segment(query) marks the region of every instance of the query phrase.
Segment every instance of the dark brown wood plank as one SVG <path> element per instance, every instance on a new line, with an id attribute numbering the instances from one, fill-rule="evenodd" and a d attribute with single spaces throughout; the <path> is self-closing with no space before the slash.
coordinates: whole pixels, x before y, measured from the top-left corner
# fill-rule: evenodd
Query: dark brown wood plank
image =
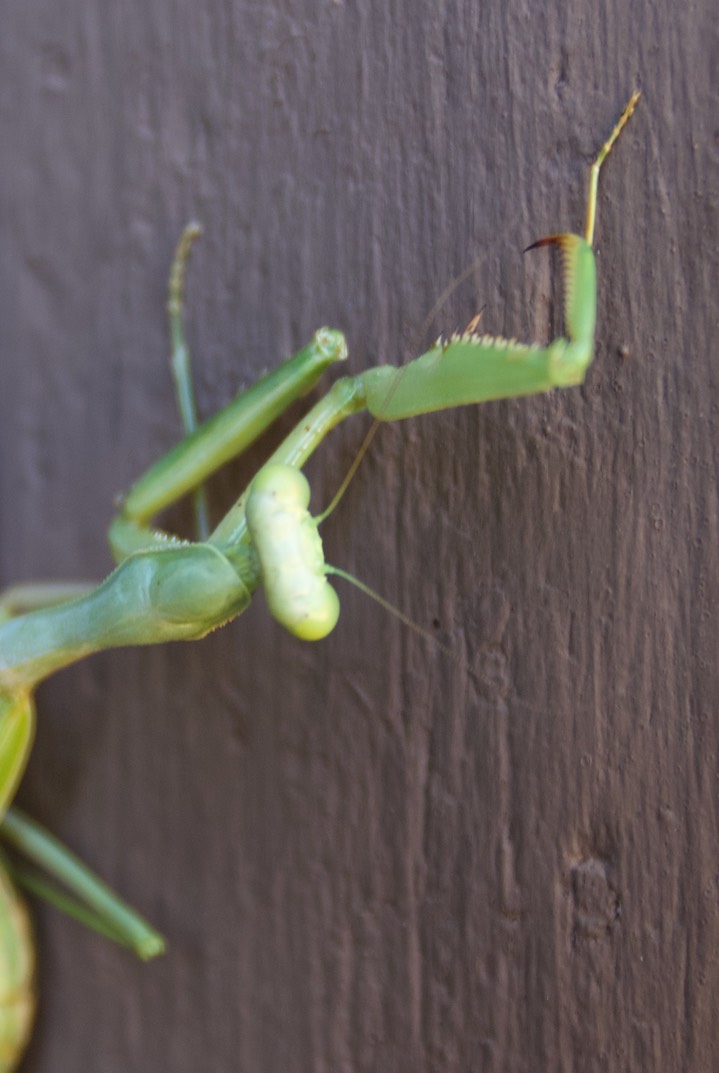
<path id="1" fill-rule="evenodd" d="M 483 258 L 470 283 L 454 295 L 434 328 L 460 326 L 481 306 L 488 330 L 547 339 L 560 328 L 551 263 L 541 252 L 522 259 L 521 248 L 549 230 L 581 226 L 587 165 L 637 81 L 646 95 L 602 181 L 598 230 L 600 301 L 597 357 L 584 389 L 431 418 L 383 430 L 325 535 L 329 559 L 352 570 L 452 646 L 459 661 L 446 660 L 356 592 L 346 590 L 337 634 L 312 647 L 283 636 L 259 604 L 234 626 L 195 646 L 109 654 L 63 674 L 41 691 L 42 725 L 21 800 L 163 927 L 172 945 L 163 962 L 143 967 L 49 910 L 37 909 L 41 1010 L 25 1071 L 225 1070 L 562 1071 L 715 1069 L 719 1060 L 714 998 L 719 988 L 717 737 L 717 364 L 715 360 L 717 251 L 716 9 L 709 0 L 679 10 L 664 3 L 511 5 L 495 0 L 185 4 L 27 1 L 4 9 L 0 39 L 0 199 L 0 584 L 35 576 L 101 576 L 109 566 L 103 538 L 115 495 L 179 435 L 166 366 L 164 292 L 171 250 L 185 221 L 198 216 L 207 230 L 190 269 L 190 324 L 202 411 L 208 415 L 326 322 L 348 331 L 354 368 L 405 354 L 438 294 L 473 258 Z M 364 432 L 360 421 L 338 434 L 310 467 L 317 506 L 329 500 Z M 220 483 L 217 510 L 249 470 L 239 465 Z"/>

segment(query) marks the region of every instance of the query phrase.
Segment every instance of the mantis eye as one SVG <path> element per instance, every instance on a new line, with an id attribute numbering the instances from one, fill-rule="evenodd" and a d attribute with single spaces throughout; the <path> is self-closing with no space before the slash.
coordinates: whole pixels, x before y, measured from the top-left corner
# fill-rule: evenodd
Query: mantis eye
<path id="1" fill-rule="evenodd" d="M 308 481 L 300 471 L 288 465 L 272 464 L 263 468 L 252 483 L 246 506 L 248 528 L 259 558 L 266 598 L 271 614 L 294 635 L 303 640 L 318 640 L 328 635 L 336 625 L 340 609 L 338 596 L 327 580 L 322 544 L 316 523 L 308 511 L 310 492 Z"/>

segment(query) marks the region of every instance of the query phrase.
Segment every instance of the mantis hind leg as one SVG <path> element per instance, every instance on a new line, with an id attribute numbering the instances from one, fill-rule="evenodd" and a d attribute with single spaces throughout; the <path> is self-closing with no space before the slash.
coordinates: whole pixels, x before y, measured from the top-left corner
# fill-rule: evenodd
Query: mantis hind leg
<path id="1" fill-rule="evenodd" d="M 150 960 L 165 951 L 165 940 L 143 917 L 116 894 L 66 846 L 36 821 L 17 808 L 12 806 L 5 814 L 2 824 L 2 839 L 28 863 L 6 859 L 4 863 L 17 885 L 46 901 L 80 922 L 115 942 L 130 949 L 142 960 Z"/>

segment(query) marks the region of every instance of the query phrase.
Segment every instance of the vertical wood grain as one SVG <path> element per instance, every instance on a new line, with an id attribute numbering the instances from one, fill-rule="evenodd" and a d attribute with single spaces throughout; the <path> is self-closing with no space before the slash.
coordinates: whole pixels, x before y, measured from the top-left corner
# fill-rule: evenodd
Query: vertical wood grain
<path id="1" fill-rule="evenodd" d="M 211 4 L 30 0 L 4 9 L 0 37 L 0 585 L 31 577 L 101 577 L 110 565 L 103 540 L 114 496 L 180 434 L 166 367 L 164 289 L 172 247 L 189 217 L 206 226 L 189 274 L 189 323 L 202 410 L 208 415 L 326 322 L 349 333 L 353 367 L 405 357 L 427 312 L 449 281 L 476 257 L 480 267 L 448 303 L 432 331 L 464 325 L 481 306 L 487 330 L 545 340 L 561 328 L 551 262 L 519 251 L 545 232 L 581 226 L 587 165 L 636 83 L 645 97 L 602 177 L 597 236 L 600 285 L 597 358 L 583 389 L 438 416 L 383 429 L 324 537 L 329 558 L 375 586 L 459 654 L 449 661 L 350 589 L 336 635 L 312 647 L 283 636 L 260 603 L 235 625 L 194 646 L 105 654 L 52 680 L 41 692 L 41 729 L 21 799 L 151 917 L 170 938 L 168 957 L 144 967 L 46 909 L 37 909 L 41 1011 L 25 1071 L 194 1071 L 561 1071 L 714 1069 L 719 1061 L 718 675 L 716 670 L 718 579 L 716 306 L 719 142 L 715 102 L 719 50 L 714 5 L 549 3 L 297 0 Z M 338 433 L 309 468 L 317 507 L 329 500 L 364 432 L 360 420 Z M 218 512 L 262 456 L 258 449 L 221 479 L 212 497 Z"/>

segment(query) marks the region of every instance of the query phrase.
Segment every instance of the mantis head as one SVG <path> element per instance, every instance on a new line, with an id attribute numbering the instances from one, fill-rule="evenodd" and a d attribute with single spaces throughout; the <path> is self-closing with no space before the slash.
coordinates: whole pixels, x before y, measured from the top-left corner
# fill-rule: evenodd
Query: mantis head
<path id="1" fill-rule="evenodd" d="M 340 612 L 339 598 L 327 580 L 323 548 L 316 521 L 309 513 L 310 487 L 303 473 L 290 465 L 270 464 L 263 468 L 252 483 L 246 506 L 248 528 L 258 555 L 268 606 L 273 616 L 293 634 L 302 640 L 319 640 L 328 635 L 336 625 Z"/>

